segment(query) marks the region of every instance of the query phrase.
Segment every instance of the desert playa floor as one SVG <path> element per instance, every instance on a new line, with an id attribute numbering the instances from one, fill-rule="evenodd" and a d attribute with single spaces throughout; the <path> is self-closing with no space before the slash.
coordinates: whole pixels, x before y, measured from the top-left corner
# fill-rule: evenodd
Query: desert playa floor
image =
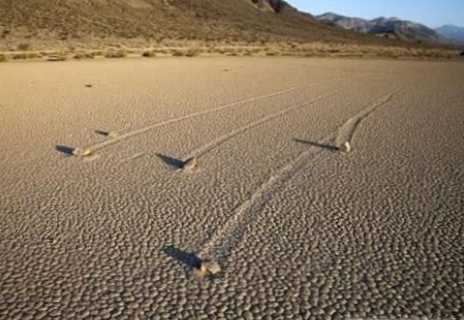
<path id="1" fill-rule="evenodd" d="M 169 58 L 47 63 L 8 63 L 0 65 L 0 319 L 353 319 L 377 317 L 447 319 L 464 318 L 464 63 L 286 58 Z M 208 258 L 220 264 L 220 272 L 199 278 L 198 269 Z M 198 167 L 192 168 L 184 162 L 195 157 Z M 345 152 L 345 142 L 350 142 L 351 152 Z"/>

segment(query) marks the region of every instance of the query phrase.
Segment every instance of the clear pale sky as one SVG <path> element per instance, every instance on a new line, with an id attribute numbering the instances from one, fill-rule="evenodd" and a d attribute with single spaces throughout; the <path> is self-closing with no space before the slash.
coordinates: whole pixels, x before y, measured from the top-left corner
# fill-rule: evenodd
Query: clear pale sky
<path id="1" fill-rule="evenodd" d="M 361 0 L 288 0 L 286 1 L 301 10 L 315 15 L 327 12 L 332 12 L 344 15 L 365 18 L 375 18 L 380 16 L 393 17 L 419 22 L 427 25 L 431 27 L 437 27 L 446 24 L 452 24 L 464 27 L 464 0 Z"/>

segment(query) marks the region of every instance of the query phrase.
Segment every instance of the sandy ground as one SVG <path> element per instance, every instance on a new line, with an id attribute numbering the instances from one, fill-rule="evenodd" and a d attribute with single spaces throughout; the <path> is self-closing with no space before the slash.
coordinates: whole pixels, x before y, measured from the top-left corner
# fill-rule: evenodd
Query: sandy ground
<path id="1" fill-rule="evenodd" d="M 377 317 L 447 319 L 464 318 L 464 63 L 340 60 L 284 58 L 173 58 L 169 59 L 70 62 L 58 63 L 9 63 L 0 65 L 0 319 L 353 319 Z M 220 274 L 198 280 L 193 269 L 205 258 L 216 260 L 222 268 Z M 197 170 L 181 170 L 183 161 L 195 156 L 199 165 Z M 69 154 L 76 148 L 92 150 L 91 156 L 81 157 Z M 351 142 L 351 153 L 342 152 L 344 142 Z"/>

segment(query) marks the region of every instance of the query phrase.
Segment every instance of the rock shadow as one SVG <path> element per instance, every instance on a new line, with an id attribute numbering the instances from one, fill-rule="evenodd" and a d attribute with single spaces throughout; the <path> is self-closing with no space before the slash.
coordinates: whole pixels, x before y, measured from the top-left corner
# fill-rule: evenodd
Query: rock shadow
<path id="1" fill-rule="evenodd" d="M 159 158 L 167 165 L 171 168 L 176 170 L 184 168 L 185 162 L 180 159 L 175 158 L 165 155 L 158 153 L 156 153 L 156 156 Z"/>
<path id="2" fill-rule="evenodd" d="M 111 132 L 110 131 L 96 130 L 94 132 L 99 135 L 105 136 L 106 137 L 110 136 Z"/>
<path id="3" fill-rule="evenodd" d="M 174 245 L 168 245 L 164 247 L 163 247 L 162 251 L 168 256 L 176 260 L 182 264 L 187 270 L 188 271 L 201 268 L 202 260 L 194 253 L 185 251 L 175 247 Z"/>
<path id="4" fill-rule="evenodd" d="M 328 150 L 334 152 L 340 151 L 339 147 L 332 145 L 328 144 L 324 144 L 316 142 L 298 139 L 296 138 L 295 138 L 292 140 L 298 143 L 306 144 L 311 146 L 320 148 Z"/>
<path id="5" fill-rule="evenodd" d="M 73 156 L 76 149 L 76 148 L 71 147 L 63 145 L 56 145 L 55 148 L 55 150 L 63 154 L 68 157 L 71 156 Z"/>

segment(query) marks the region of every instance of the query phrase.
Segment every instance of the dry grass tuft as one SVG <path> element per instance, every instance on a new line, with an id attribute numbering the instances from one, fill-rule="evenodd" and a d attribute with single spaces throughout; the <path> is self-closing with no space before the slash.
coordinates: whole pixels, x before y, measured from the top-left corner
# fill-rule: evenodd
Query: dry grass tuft
<path id="1" fill-rule="evenodd" d="M 20 43 L 17 47 L 18 51 L 27 51 L 31 49 L 31 47 L 29 43 Z"/>
<path id="2" fill-rule="evenodd" d="M 266 51 L 266 56 L 279 56 L 280 54 L 279 52 L 275 51 Z"/>
<path id="3" fill-rule="evenodd" d="M 149 58 L 156 57 L 156 52 L 154 50 L 151 50 L 143 52 L 142 56 L 145 57 Z"/>
<path id="4" fill-rule="evenodd" d="M 186 51 L 185 56 L 188 57 L 195 57 L 200 55 L 201 54 L 201 50 L 198 48 L 190 48 Z"/>
<path id="5" fill-rule="evenodd" d="M 61 53 L 56 53 L 58 54 L 54 54 L 47 56 L 46 60 L 52 62 L 66 61 L 67 60 L 67 56 L 65 54 Z"/>
<path id="6" fill-rule="evenodd" d="M 23 60 L 27 59 L 27 55 L 24 53 L 16 53 L 12 55 L 11 54 L 11 58 L 14 60 Z"/>
<path id="7" fill-rule="evenodd" d="M 199 56 L 202 52 L 203 51 L 199 48 L 190 48 L 186 49 L 182 48 L 183 49 L 172 49 L 171 51 L 171 55 L 175 57 L 194 57 Z"/>
<path id="8" fill-rule="evenodd" d="M 172 50 L 172 56 L 174 57 L 178 57 L 185 56 L 185 51 L 177 49 L 173 49 L 175 50 Z"/>
<path id="9" fill-rule="evenodd" d="M 125 50 L 119 49 L 121 50 L 110 50 L 106 52 L 105 52 L 104 56 L 107 58 L 123 58 L 127 56 L 127 52 Z"/>
<path id="10" fill-rule="evenodd" d="M 95 53 L 93 52 L 79 52 L 75 54 L 74 54 L 73 58 L 77 60 L 86 59 L 94 59 L 95 57 Z"/>

